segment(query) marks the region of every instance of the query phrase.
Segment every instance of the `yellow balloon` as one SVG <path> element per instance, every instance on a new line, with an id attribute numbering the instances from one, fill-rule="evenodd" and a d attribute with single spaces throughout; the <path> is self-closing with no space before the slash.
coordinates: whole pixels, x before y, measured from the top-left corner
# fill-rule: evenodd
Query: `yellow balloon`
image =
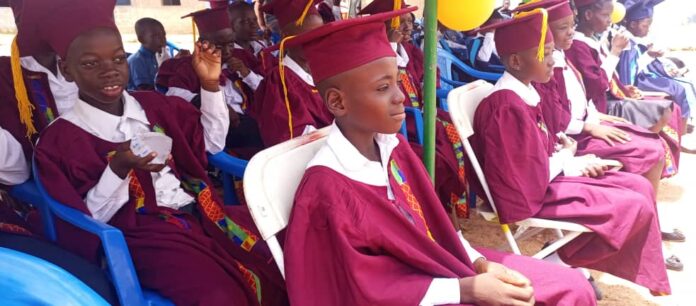
<path id="1" fill-rule="evenodd" d="M 496 0 L 438 0 L 438 20 L 444 25 L 452 30 L 463 31 L 467 31 L 472 30 L 480 26 L 486 22 L 492 14 L 496 6 Z"/>
<path id="2" fill-rule="evenodd" d="M 626 9 L 624 5 L 622 3 L 614 2 L 614 8 L 612 13 L 611 18 L 612 23 L 617 24 L 623 20 L 626 14 Z"/>

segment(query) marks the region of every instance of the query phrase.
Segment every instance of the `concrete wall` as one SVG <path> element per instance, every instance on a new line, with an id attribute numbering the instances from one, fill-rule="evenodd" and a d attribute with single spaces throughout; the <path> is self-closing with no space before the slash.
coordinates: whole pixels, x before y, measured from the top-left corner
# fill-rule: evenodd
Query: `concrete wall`
<path id="1" fill-rule="evenodd" d="M 196 10 L 206 8 L 206 2 L 195 0 L 181 0 L 181 6 L 162 6 L 162 0 L 131 0 L 131 5 L 117 6 L 115 12 L 115 17 L 120 31 L 125 34 L 134 32 L 134 25 L 137 20 L 143 17 L 151 17 L 157 19 L 163 23 L 168 33 L 175 34 L 191 34 L 192 30 L 190 18 L 182 19 L 180 17 Z M 15 33 L 16 30 L 12 13 L 10 9 L 5 7 L 0 7 L 0 33 Z"/>

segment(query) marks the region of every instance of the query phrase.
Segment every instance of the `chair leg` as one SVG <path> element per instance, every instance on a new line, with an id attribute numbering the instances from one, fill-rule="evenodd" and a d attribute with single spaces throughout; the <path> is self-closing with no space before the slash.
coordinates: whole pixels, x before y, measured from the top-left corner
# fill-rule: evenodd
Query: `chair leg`
<path id="1" fill-rule="evenodd" d="M 539 252 L 532 256 L 537 259 L 542 259 L 555 252 L 562 247 L 583 233 L 579 232 L 572 232 L 557 240 Z"/>
<path id="2" fill-rule="evenodd" d="M 508 224 L 501 224 L 501 228 L 505 235 L 509 245 L 515 255 L 521 255 L 521 252 L 510 229 Z"/>

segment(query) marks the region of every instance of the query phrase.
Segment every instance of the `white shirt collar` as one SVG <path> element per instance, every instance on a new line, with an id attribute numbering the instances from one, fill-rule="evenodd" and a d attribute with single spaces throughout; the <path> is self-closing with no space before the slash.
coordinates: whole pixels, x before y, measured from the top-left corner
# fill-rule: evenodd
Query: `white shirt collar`
<path id="1" fill-rule="evenodd" d="M 497 82 L 494 87 L 493 92 L 501 90 L 510 90 L 514 92 L 523 99 L 525 103 L 535 108 L 539 103 L 541 99 L 538 93 L 532 85 L 526 85 L 510 74 L 506 70 L 502 76 Z"/>
<path id="2" fill-rule="evenodd" d="M 135 98 L 124 91 L 123 95 L 124 111 L 123 116 L 116 116 L 98 109 L 90 105 L 86 102 L 80 99 L 76 101 L 75 105 L 71 111 L 61 117 L 79 126 L 86 131 L 95 136 L 108 141 L 124 141 L 131 138 L 137 132 L 127 124 L 121 124 L 133 122 L 149 128 L 149 121 L 142 107 Z"/>
<path id="3" fill-rule="evenodd" d="M 554 50 L 552 56 L 554 60 L 554 68 L 560 68 L 564 69 L 567 67 L 566 58 L 563 50 Z"/>
<path id="4" fill-rule="evenodd" d="M 60 71 L 60 69 L 57 69 L 57 74 L 54 75 L 50 70 L 38 63 L 34 57 L 29 56 L 19 58 L 22 67 L 28 70 L 36 72 L 44 73 L 47 75 L 51 93 L 55 101 L 59 115 L 68 112 L 73 106 L 78 97 L 78 89 L 75 83 L 67 81 Z"/>
<path id="5" fill-rule="evenodd" d="M 600 50 L 600 43 L 596 40 L 592 38 L 587 36 L 583 33 L 579 31 L 576 31 L 574 37 L 575 40 L 581 41 L 587 44 L 592 48 L 598 51 Z"/>
<path id="6" fill-rule="evenodd" d="M 283 61 L 283 65 L 291 70 L 303 80 L 304 82 L 313 87 L 315 86 L 312 76 L 306 71 L 291 57 L 287 55 L 285 55 Z"/>
<path id="7" fill-rule="evenodd" d="M 398 67 L 403 68 L 407 67 L 410 60 L 409 56 L 405 49 L 401 44 L 395 43 L 390 43 L 393 51 L 396 53 L 397 65 Z"/>
<path id="8" fill-rule="evenodd" d="M 399 142 L 396 134 L 376 134 L 375 139 L 380 151 L 381 163 L 372 161 L 363 156 L 343 134 L 334 122 L 331 127 L 326 143 L 317 153 L 307 167 L 308 168 L 315 166 L 325 166 L 332 169 L 353 180 L 374 186 L 388 186 L 388 163 L 394 149 L 398 146 Z"/>

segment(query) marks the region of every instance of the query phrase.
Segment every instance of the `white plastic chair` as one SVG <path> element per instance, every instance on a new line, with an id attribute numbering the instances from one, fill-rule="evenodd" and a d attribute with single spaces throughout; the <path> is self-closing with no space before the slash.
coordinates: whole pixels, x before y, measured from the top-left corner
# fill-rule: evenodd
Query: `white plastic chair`
<path id="1" fill-rule="evenodd" d="M 250 160 L 244 175 L 244 195 L 252 217 L 262 237 L 266 242 L 281 273 L 285 278 L 283 252 L 276 237 L 277 233 L 284 229 L 288 223 L 294 200 L 295 193 L 302 179 L 306 166 L 325 142 L 330 128 L 327 127 L 269 148 L 258 153 Z"/>
<path id="2" fill-rule="evenodd" d="M 462 141 L 466 153 L 475 171 L 492 211 L 480 208 L 476 210 L 485 220 L 492 221 L 497 219 L 497 210 L 484 174 L 472 148 L 467 138 L 474 134 L 473 123 L 475 111 L 483 99 L 491 93 L 493 85 L 484 81 L 480 80 L 454 89 L 449 93 L 448 101 L 451 117 Z M 530 218 L 515 223 L 518 227 L 517 232 L 513 235 L 508 224 L 500 224 L 510 247 L 515 254 L 522 255 L 516 240 L 522 240 L 546 229 L 554 230 L 559 239 L 532 256 L 538 259 L 542 259 L 552 254 L 584 232 L 592 232 L 587 227 L 573 223 L 534 218 Z"/>

